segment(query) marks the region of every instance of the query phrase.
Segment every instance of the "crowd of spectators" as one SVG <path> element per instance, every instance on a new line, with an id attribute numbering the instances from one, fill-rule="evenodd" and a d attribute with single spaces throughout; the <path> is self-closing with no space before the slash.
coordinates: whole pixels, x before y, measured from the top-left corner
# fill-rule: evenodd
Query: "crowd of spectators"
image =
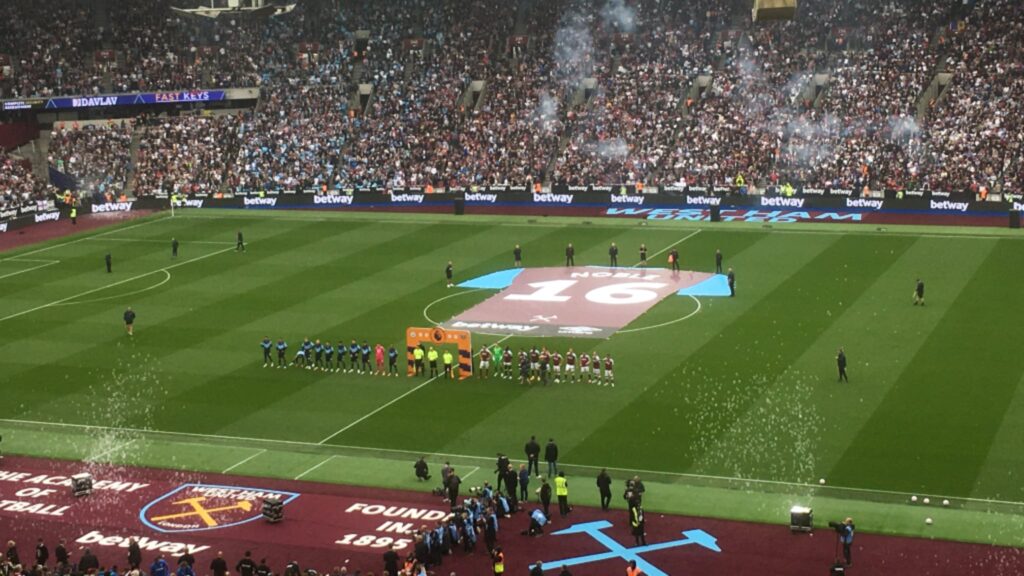
<path id="1" fill-rule="evenodd" d="M 104 194 L 109 191 L 118 193 L 126 188 L 131 163 L 132 122 L 122 121 L 100 125 L 92 124 L 80 127 L 73 125 L 56 129 L 51 134 L 47 164 L 61 172 L 74 178 L 80 192 Z"/>
<path id="2" fill-rule="evenodd" d="M 297 85 L 267 90 L 256 111 L 244 117 L 241 123 L 237 162 L 227 175 L 230 188 L 241 191 L 259 190 L 340 188 L 341 173 L 335 171 L 340 165 L 344 148 L 350 139 L 351 125 L 344 88 L 332 85 Z"/>
<path id="3" fill-rule="evenodd" d="M 176 117 L 145 119 L 142 124 L 134 181 L 134 191 L 136 195 L 217 193 L 226 182 L 225 174 L 230 162 L 238 153 L 240 132 L 239 128 L 240 118 L 236 115 L 185 115 Z"/>
<path id="4" fill-rule="evenodd" d="M 0 152 L 0 211 L 12 209 L 53 198 L 57 190 L 48 183 L 36 178 L 27 162 L 14 158 L 3 152 Z"/>
<path id="5" fill-rule="evenodd" d="M 146 124 L 135 191 L 289 188 L 293 187 L 527 185 L 537 181 L 604 184 L 619 183 L 728 185 L 740 174 L 757 186 L 786 182 L 817 187 L 899 187 L 1002 189 L 1021 180 L 1024 8 L 1008 0 L 972 0 L 968 2 L 806 0 L 792 22 L 752 23 L 739 3 L 723 0 L 688 2 L 601 0 L 522 1 L 472 0 L 369 2 L 362 0 L 305 0 L 290 14 L 268 20 L 222 17 L 213 22 L 172 12 L 170 0 L 128 0 L 115 11 L 64 0 L 38 7 L 26 0 L 12 0 L 6 26 L 28 31 L 33 42 L 18 42 L 11 33 L 0 38 L 0 54 L 10 59 L 14 73 L 0 79 L 4 96 L 96 92 L 108 84 L 118 91 L 260 85 L 261 101 L 253 111 L 225 118 L 186 117 Z M 55 161 L 104 178 L 84 179 L 100 187 L 122 184 L 130 161 L 116 152 L 125 133 L 89 130 L 54 141 Z M 946 93 L 923 109 L 918 105 L 937 72 L 945 68 L 954 76 Z M 823 92 L 813 84 L 814 74 L 828 75 Z M 595 77 L 597 86 L 583 94 L 583 79 Z M 483 91 L 470 95 L 473 80 L 483 80 Z M 373 86 L 369 95 L 356 90 L 361 81 Z M 697 77 L 712 79 L 707 87 L 694 87 Z M 116 57 L 98 59 L 97 50 L 110 50 Z"/>
<path id="6" fill-rule="evenodd" d="M 1011 0 L 990 0 L 978 3 L 973 12 L 960 24 L 952 37 L 946 64 L 954 76 L 945 98 L 930 110 L 923 130 L 924 148 L 918 176 L 927 188 L 945 190 L 1011 190 L 1018 194 L 1024 177 L 1024 4 Z"/>

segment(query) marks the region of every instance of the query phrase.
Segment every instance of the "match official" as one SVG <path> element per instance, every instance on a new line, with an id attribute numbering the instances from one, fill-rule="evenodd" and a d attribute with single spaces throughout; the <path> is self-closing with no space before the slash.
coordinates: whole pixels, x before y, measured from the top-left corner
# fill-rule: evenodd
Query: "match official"
<path id="1" fill-rule="evenodd" d="M 610 266 L 613 267 L 617 267 L 617 258 L 619 250 L 615 242 L 612 242 L 609 248 Z"/>
<path id="2" fill-rule="evenodd" d="M 172 254 L 172 258 L 177 258 L 178 255 L 179 243 L 176 238 L 172 238 L 171 244 Z"/>
<path id="3" fill-rule="evenodd" d="M 108 273 L 112 273 L 112 257 L 110 253 L 109 252 L 105 254 L 104 259 L 107 272 Z"/>
<path id="4" fill-rule="evenodd" d="M 429 376 L 433 378 L 438 376 L 438 371 L 437 362 L 439 354 L 432 346 L 427 353 L 427 358 L 429 365 Z"/>
<path id="5" fill-rule="evenodd" d="M 639 247 L 640 264 L 643 268 L 647 266 L 647 246 L 643 243 Z"/>
<path id="6" fill-rule="evenodd" d="M 520 245 L 516 244 L 513 250 L 514 263 L 514 267 L 518 268 L 522 266 L 521 262 L 522 252 Z"/>
<path id="7" fill-rule="evenodd" d="M 129 306 L 123 315 L 126 331 L 129 336 L 133 336 L 133 325 L 136 317 L 136 313 L 132 310 L 133 309 Z"/>
<path id="8" fill-rule="evenodd" d="M 925 288 L 923 280 L 917 279 L 915 288 L 913 296 L 913 305 L 919 305 L 924 306 L 925 302 L 924 297 Z"/>
<path id="9" fill-rule="evenodd" d="M 721 275 L 722 271 L 723 256 L 720 249 L 716 249 L 715 255 L 716 273 Z"/>
<path id="10" fill-rule="evenodd" d="M 838 373 L 839 374 L 838 379 L 839 383 L 844 381 L 848 383 L 848 379 L 846 371 L 847 361 L 844 350 L 841 346 L 838 350 L 836 359 L 837 363 Z"/>
<path id="11" fill-rule="evenodd" d="M 236 251 L 240 251 L 245 252 L 245 246 L 242 232 L 238 230 L 237 234 L 236 247 Z"/>
<path id="12" fill-rule="evenodd" d="M 565 250 L 566 266 L 570 267 L 574 266 L 574 257 L 575 251 L 572 243 L 568 243 L 568 244 Z"/>
<path id="13" fill-rule="evenodd" d="M 446 349 L 442 356 L 444 367 L 444 374 L 445 378 L 449 379 L 453 379 L 453 362 L 454 358 L 450 351 Z"/>
<path id="14" fill-rule="evenodd" d="M 445 270 L 446 283 L 446 287 L 450 288 L 454 286 L 453 281 L 453 265 L 452 261 L 448 261 Z"/>

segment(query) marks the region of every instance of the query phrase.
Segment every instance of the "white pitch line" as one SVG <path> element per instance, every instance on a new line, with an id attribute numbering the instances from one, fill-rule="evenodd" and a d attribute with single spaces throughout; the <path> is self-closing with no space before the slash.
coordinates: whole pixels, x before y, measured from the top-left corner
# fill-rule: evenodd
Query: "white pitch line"
<path id="1" fill-rule="evenodd" d="M 123 449 L 132 444 L 136 440 L 129 440 L 122 444 L 118 444 L 96 455 L 91 456 L 86 459 L 89 461 L 98 461 L 102 458 L 118 450 Z"/>
<path id="2" fill-rule="evenodd" d="M 4 275 L 0 275 L 0 280 L 29 272 L 50 266 L 61 262 L 55 260 L 44 264 L 40 264 L 26 269 L 14 272 L 9 273 Z"/>
<path id="3" fill-rule="evenodd" d="M 294 480 L 298 480 L 317 469 L 328 462 L 334 459 L 337 455 L 333 455 L 329 457 L 303 472 L 294 478 Z"/>
<path id="4" fill-rule="evenodd" d="M 227 473 L 234 469 L 239 467 L 259 456 L 267 452 L 267 449 L 261 449 L 253 454 L 230 466 L 221 471 L 223 473 Z"/>
<path id="5" fill-rule="evenodd" d="M 146 221 L 130 226 L 110 230 L 96 234 L 79 238 L 61 243 L 48 246 L 31 251 L 12 256 L 11 259 L 16 259 L 50 250 L 84 241 L 132 229 L 167 220 L 170 217 L 165 217 Z"/>
<path id="6" fill-rule="evenodd" d="M 165 244 L 170 245 L 169 240 L 145 238 L 106 238 L 90 237 L 86 240 L 116 241 L 123 242 L 154 243 Z M 235 246 L 236 242 L 222 241 L 212 241 L 190 240 L 180 241 L 181 246 L 192 244 L 217 245 L 228 245 Z"/>
<path id="7" fill-rule="evenodd" d="M 359 418 L 342 428 L 320 441 L 318 444 L 322 445 L 337 436 L 341 434 L 399 401 L 431 383 L 443 375 L 439 373 L 438 375 L 427 380 L 377 408 Z M 506 335 L 495 343 L 500 343 L 512 336 Z M 474 353 L 471 359 L 476 356 Z"/>
<path id="8" fill-rule="evenodd" d="M 468 473 L 464 476 L 461 477 L 461 480 L 465 481 L 467 478 L 476 472 L 479 471 L 480 467 L 478 466 L 474 466 L 474 468 Z"/>
<path id="9" fill-rule="evenodd" d="M 204 255 L 159 269 L 155 270 L 103 286 L 86 291 L 52 302 L 0 318 L 1 322 L 28 314 L 32 312 L 59 305 L 65 302 L 109 288 L 123 284 L 161 272 L 166 272 L 171 269 L 214 256 L 215 256 L 234 249 L 229 247 L 221 250 Z"/>
<path id="10" fill-rule="evenodd" d="M 4 418 L 0 418 L 0 423 L 6 423 L 36 426 L 117 432 L 125 432 L 179 437 L 199 440 L 207 439 L 248 442 L 311 448 L 322 448 L 326 446 L 313 442 L 223 435 L 113 427 L 94 425 Z M 563 463 L 565 467 L 595 470 L 603 468 L 611 471 L 689 479 L 706 480 L 717 480 L 739 483 L 773 485 L 804 489 L 821 490 L 822 486 L 816 484 L 747 478 L 731 477 L 617 467 Z M 482 456 L 444 453 L 440 452 L 426 453 L 388 448 L 379 448 L 366 446 L 328 445 L 325 447 L 365 452 L 398 454 L 412 457 L 416 454 L 457 460 L 493 461 L 494 456 Z M 942 495 L 928 495 L 933 498 L 987 504 L 1024 506 L 1024 502 Z M 875 489 L 870 489 L 829 485 L 830 490 L 909 497 L 912 493 Z M 208 442 L 196 442 L 196 446 L 209 446 Z"/>
<path id="11" fill-rule="evenodd" d="M 692 237 L 700 233 L 703 230 L 699 228 L 673 243 L 658 251 L 653 253 L 649 256 L 649 260 L 653 260 L 657 256 L 665 252 L 687 240 Z M 632 267 L 636 268 L 640 266 L 639 262 Z"/>

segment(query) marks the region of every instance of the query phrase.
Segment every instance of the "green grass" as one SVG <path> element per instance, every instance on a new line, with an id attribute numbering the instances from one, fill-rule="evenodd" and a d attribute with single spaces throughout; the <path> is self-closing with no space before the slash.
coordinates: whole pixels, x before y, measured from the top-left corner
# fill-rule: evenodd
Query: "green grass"
<path id="1" fill-rule="evenodd" d="M 435 466 L 447 457 L 476 483 L 490 477 L 496 451 L 519 455 L 528 436 L 556 437 L 569 472 L 586 476 L 607 465 L 620 478 L 639 470 L 656 489 L 649 505 L 660 510 L 780 523 L 790 503 L 812 503 L 820 515 L 860 514 L 864 530 L 1014 544 L 1024 521 L 1024 443 L 1024 355 L 1015 352 L 1024 333 L 1016 302 L 1024 276 L 1024 241 L 1003 231 L 889 227 L 701 225 L 639 221 L 280 212 L 202 211 L 165 215 L 5 254 L 0 266 L 0 387 L 7 420 L 0 419 L 7 452 L 258 475 L 413 488 L 411 457 L 426 452 Z M 567 241 L 577 246 L 577 264 L 604 263 L 608 244 L 617 241 L 628 264 L 643 241 L 653 253 L 679 243 L 684 269 L 711 270 L 716 247 L 738 272 L 738 298 L 700 299 L 701 310 L 685 321 L 597 340 L 544 339 L 548 347 L 615 353 L 617 385 L 614 389 L 578 384 L 526 388 L 500 380 L 454 382 L 401 379 L 262 369 L 257 343 L 264 335 L 285 337 L 294 347 L 304 337 L 403 345 L 405 327 L 424 324 L 424 307 L 452 293 L 441 282 L 444 262 L 454 259 L 459 280 L 510 267 L 512 244 L 522 244 L 526 266 L 559 266 Z M 633 323 L 632 328 L 655 326 L 695 312 L 693 299 L 670 297 Z M 487 298 L 491 291 L 456 291 L 460 294 L 430 306 L 430 316 L 441 321 Z M 937 523 L 924 531 L 922 510 L 906 503 L 910 494 L 950 496 L 953 507 L 926 511 Z M 843 345 L 850 359 L 850 385 L 835 383 L 834 354 Z M 910 292 L 918 275 L 928 282 L 928 306 L 911 307 Z M 128 304 L 138 312 L 136 337 L 125 337 L 119 316 Z M 241 228 L 250 244 L 245 255 L 233 252 L 234 234 Z M 170 237 L 181 240 L 180 258 L 170 259 Z M 105 273 L 101 257 L 114 255 L 114 274 Z M 516 349 L 540 340 L 516 337 L 508 341 Z M 477 335 L 474 345 L 497 339 Z"/>

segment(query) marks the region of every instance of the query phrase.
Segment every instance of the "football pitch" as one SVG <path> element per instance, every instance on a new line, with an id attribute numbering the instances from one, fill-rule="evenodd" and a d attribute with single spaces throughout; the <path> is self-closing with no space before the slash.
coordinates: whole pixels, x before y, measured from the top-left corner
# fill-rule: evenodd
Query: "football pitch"
<path id="1" fill-rule="evenodd" d="M 639 472 L 662 511 L 782 523 L 791 504 L 813 503 L 817 517 L 856 515 L 862 530 L 1018 545 L 1024 519 L 1024 322 L 1019 301 L 1024 279 L 1024 239 L 1001 230 L 802 225 L 698 224 L 597 219 L 203 210 L 164 214 L 5 253 L 0 260 L 0 426 L 5 451 L 41 456 L 415 489 L 412 460 L 425 453 L 434 473 L 449 459 L 470 486 L 492 479 L 497 451 L 520 461 L 529 435 L 556 439 L 578 503 L 597 502 L 592 476 L 607 466 L 620 491 L 625 478 Z M 607 265 L 609 243 L 621 246 L 620 266 L 636 265 L 638 245 L 647 244 L 653 266 L 664 267 L 667 250 L 679 249 L 683 269 L 713 273 L 716 248 L 737 274 L 737 298 L 667 297 L 609 339 L 473 335 L 474 348 L 501 340 L 515 351 L 535 345 L 615 355 L 615 387 L 565 381 L 546 387 L 493 378 L 458 381 L 405 377 L 393 378 L 346 373 L 263 368 L 259 340 L 286 338 L 293 352 L 304 337 L 405 347 L 405 328 L 449 320 L 497 291 L 444 287 L 444 265 L 453 260 L 456 283 L 512 267 L 512 245 L 521 244 L 525 268 L 562 267 L 568 242 L 576 246 L 576 266 Z M 836 383 L 836 351 L 843 346 L 849 358 L 849 384 Z M 127 337 L 120 317 L 128 305 L 138 313 L 134 337 Z M 910 298 L 917 278 L 926 280 L 926 306 L 913 306 Z M 933 499 L 927 512 L 909 501 L 911 494 Z M 244 232 L 248 250 L 235 252 L 237 231 Z M 182 244 L 178 258 L 170 257 L 171 237 Z M 113 257 L 113 273 L 103 268 L 106 253 Z"/>

